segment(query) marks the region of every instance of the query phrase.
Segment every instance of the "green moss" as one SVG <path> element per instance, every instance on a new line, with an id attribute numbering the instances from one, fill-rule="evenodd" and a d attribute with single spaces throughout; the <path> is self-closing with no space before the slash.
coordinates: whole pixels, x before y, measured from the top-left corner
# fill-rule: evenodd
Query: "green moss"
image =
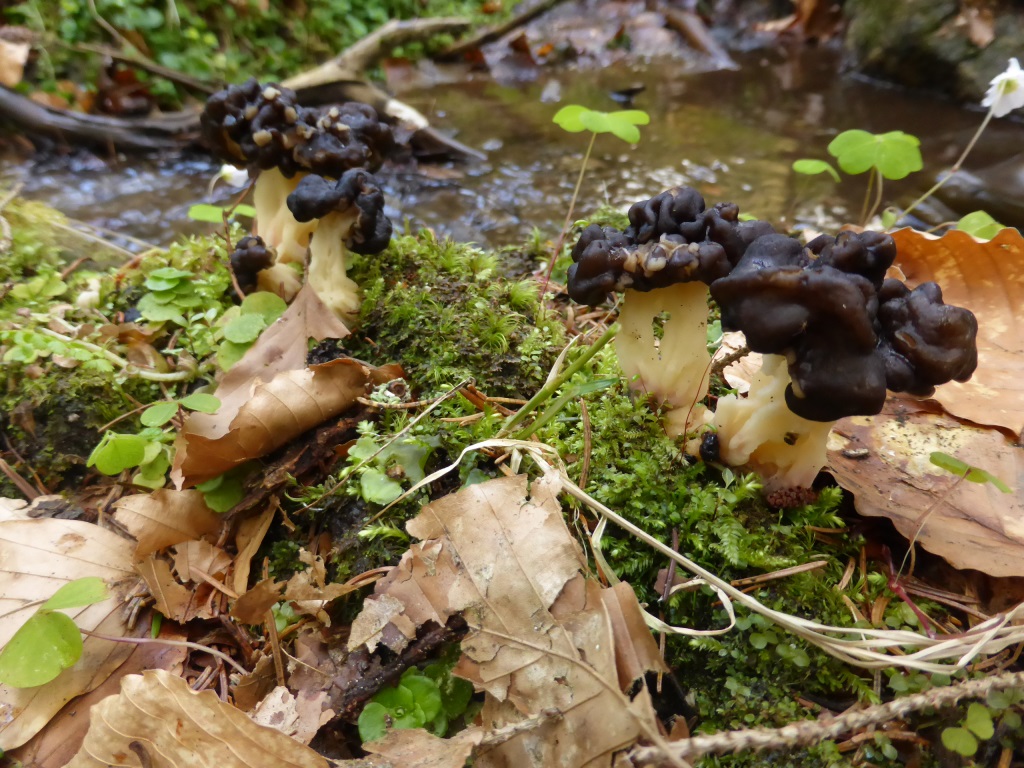
<path id="1" fill-rule="evenodd" d="M 17 282 L 34 276 L 42 269 L 56 269 L 62 266 L 64 249 L 61 244 L 62 240 L 58 227 L 66 223 L 65 218 L 57 211 L 44 205 L 15 198 L 8 203 L 0 213 L 11 227 L 11 247 L 0 255 L 0 283 Z"/>
<path id="2" fill-rule="evenodd" d="M 355 356 L 375 362 L 400 361 L 413 385 L 433 392 L 474 377 L 478 387 L 491 396 L 529 397 L 542 383 L 565 340 L 563 328 L 550 315 L 542 318 L 535 284 L 529 281 L 509 281 L 502 278 L 502 265 L 498 258 L 470 245 L 435 240 L 429 231 L 413 236 L 397 237 L 383 254 L 357 261 L 350 273 L 365 291 L 361 330 L 350 346 Z"/>

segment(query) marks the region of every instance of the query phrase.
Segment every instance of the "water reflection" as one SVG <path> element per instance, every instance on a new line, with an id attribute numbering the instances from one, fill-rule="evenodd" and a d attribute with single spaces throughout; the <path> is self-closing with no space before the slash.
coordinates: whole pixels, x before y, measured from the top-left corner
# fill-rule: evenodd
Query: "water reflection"
<path id="1" fill-rule="evenodd" d="M 886 189 L 886 198 L 907 201 L 928 187 L 935 175 L 958 155 L 983 115 L 928 96 L 882 87 L 840 74 L 838 55 L 825 51 L 803 49 L 752 53 L 739 58 L 741 70 L 694 73 L 676 61 L 653 62 L 641 68 L 621 64 L 598 71 L 541 70 L 534 82 L 500 85 L 487 78 L 442 84 L 398 94 L 464 143 L 487 150 L 488 160 L 473 165 L 391 170 L 385 179 L 392 216 L 414 227 L 427 226 L 461 239 L 497 246 L 522 240 L 535 226 L 553 234 L 562 223 L 588 137 L 566 134 L 550 121 L 560 104 L 579 103 L 598 109 L 618 109 L 610 94 L 627 86 L 644 85 L 633 105 L 652 114 L 640 144 L 633 148 L 610 136 L 598 138 L 576 215 L 583 217 L 604 202 L 620 207 L 676 184 L 693 184 L 711 201 L 734 200 L 745 211 L 789 226 L 857 219 L 864 191 L 862 179 L 848 178 L 839 186 L 826 179 L 795 176 L 789 166 L 797 157 L 826 157 L 825 145 L 839 131 L 855 127 L 878 132 L 899 129 L 922 137 L 925 172 Z M 75 218 L 163 245 L 181 233 L 208 231 L 209 226 L 187 220 L 188 206 L 203 201 L 225 204 L 234 194 L 224 187 L 208 197 L 206 189 L 216 166 L 201 156 L 127 160 L 110 165 L 77 155 L 76 159 L 50 158 L 27 168 L 3 168 L 25 180 L 24 195 L 47 202 Z M 997 121 L 967 165 L 976 169 L 1006 159 L 1008 147 L 1021 147 L 1022 128 L 1007 121 Z M 970 209 L 971 198 L 957 204 Z M 549 103 L 555 93 L 562 102 Z"/>

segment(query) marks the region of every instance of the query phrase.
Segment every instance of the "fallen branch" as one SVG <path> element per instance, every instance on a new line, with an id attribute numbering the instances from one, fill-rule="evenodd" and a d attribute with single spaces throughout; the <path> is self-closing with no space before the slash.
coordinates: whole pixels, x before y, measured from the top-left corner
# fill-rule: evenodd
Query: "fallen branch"
<path id="1" fill-rule="evenodd" d="M 112 145 L 120 149 L 149 151 L 181 148 L 195 139 L 198 133 L 198 113 L 194 111 L 166 113 L 157 117 L 135 118 L 117 118 L 49 108 L 39 104 L 5 87 L 0 87 L 0 119 L 8 120 L 30 134 L 45 134 L 64 141 L 73 141 L 107 147 Z"/>
<path id="2" fill-rule="evenodd" d="M 513 17 L 504 23 L 496 26 L 485 29 L 474 35 L 449 47 L 434 58 L 441 60 L 451 60 L 460 58 L 467 53 L 502 37 L 513 30 L 523 26 L 562 2 L 564 0 L 541 0 L 541 2 Z"/>
<path id="3" fill-rule="evenodd" d="M 978 680 L 971 680 L 896 699 L 890 702 L 843 714 L 827 720 L 811 720 L 794 723 L 775 729 L 748 729 L 698 736 L 669 744 L 667 749 L 656 746 L 639 747 L 629 755 L 639 765 L 663 764 L 667 758 L 690 759 L 709 754 L 724 754 L 741 751 L 769 749 L 787 749 L 816 744 L 871 726 L 877 726 L 925 709 L 937 709 L 954 705 L 963 699 L 982 699 L 992 692 L 1024 687 L 1024 673 L 1007 673 Z"/>
<path id="4" fill-rule="evenodd" d="M 210 84 L 188 75 L 161 65 L 147 58 L 143 58 L 136 54 L 128 53 L 108 46 L 84 43 L 69 46 L 73 50 L 81 52 L 97 54 L 148 72 L 169 81 L 177 83 L 190 90 L 205 94 L 211 94 L 217 91 L 220 86 Z"/>

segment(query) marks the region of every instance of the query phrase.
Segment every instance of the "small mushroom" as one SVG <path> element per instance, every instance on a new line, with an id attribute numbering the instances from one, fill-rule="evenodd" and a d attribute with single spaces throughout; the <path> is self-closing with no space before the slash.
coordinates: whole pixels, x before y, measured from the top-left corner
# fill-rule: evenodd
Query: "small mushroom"
<path id="1" fill-rule="evenodd" d="M 270 267 L 274 260 L 272 252 L 265 245 L 262 239 L 257 236 L 246 236 L 239 240 L 229 257 L 231 268 L 239 287 L 243 293 L 247 293 L 254 290 L 257 284 L 257 277 L 259 272 Z"/>
<path id="2" fill-rule="evenodd" d="M 969 378 L 976 365 L 976 322 L 969 310 L 943 305 L 938 287 L 927 283 L 912 291 L 898 281 L 883 278 L 897 255 L 893 240 L 885 234 L 841 232 L 836 238 L 818 238 L 805 247 L 792 238 L 773 234 L 754 241 L 730 275 L 711 284 L 711 294 L 721 308 L 724 329 L 744 331 L 749 348 L 765 356 L 746 398 L 720 397 L 713 421 L 719 435 L 722 460 L 730 464 L 752 464 L 765 476 L 768 490 L 809 486 L 826 460 L 826 440 L 833 423 L 844 416 L 877 414 L 882 408 L 888 389 L 926 395 L 939 383 Z"/>
<path id="3" fill-rule="evenodd" d="M 708 284 L 728 274 L 753 239 L 773 230 L 766 222 L 739 222 L 736 205 L 725 203 L 706 210 L 704 199 L 691 187 L 679 187 L 633 205 L 629 211 L 630 226 L 624 231 L 593 225 L 584 230 L 572 253 L 574 264 L 568 269 L 569 296 L 580 303 L 598 304 L 612 291 L 625 292 L 618 319 L 622 326 L 614 342 L 621 367 L 636 387 L 667 408 L 665 423 L 670 435 L 684 434 L 701 421 L 702 407 L 696 405 L 707 395 L 710 363 L 706 339 L 708 304 Z"/>
<path id="4" fill-rule="evenodd" d="M 388 246 L 392 232 L 392 223 L 384 213 L 384 197 L 369 173 L 361 169 L 353 169 L 346 172 L 335 182 L 318 175 L 306 175 L 287 199 L 288 208 L 298 222 L 319 221 L 310 243 L 307 281 L 316 291 L 322 302 L 351 325 L 357 317 L 361 303 L 356 283 L 347 277 L 348 251 L 363 254 L 378 253 Z"/>
<path id="5" fill-rule="evenodd" d="M 338 180 L 346 171 L 357 168 L 375 171 L 394 147 L 394 139 L 389 127 L 378 119 L 376 111 L 368 105 L 353 103 L 322 109 L 301 107 L 294 91 L 275 84 L 262 85 L 254 79 L 227 88 L 210 97 L 201 116 L 201 136 L 216 156 L 240 167 L 247 167 L 256 180 L 254 199 L 257 232 L 276 254 L 274 264 L 260 275 L 259 285 L 291 299 L 301 285 L 298 274 L 290 265 L 303 263 L 317 220 L 298 222 L 291 214 L 285 202 L 305 175 L 312 174 Z"/>

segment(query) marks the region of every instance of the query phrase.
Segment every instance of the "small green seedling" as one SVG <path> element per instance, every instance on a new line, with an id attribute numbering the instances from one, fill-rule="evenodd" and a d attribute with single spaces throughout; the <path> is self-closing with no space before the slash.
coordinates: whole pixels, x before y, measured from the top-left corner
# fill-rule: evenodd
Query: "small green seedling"
<path id="1" fill-rule="evenodd" d="M 145 427 L 159 427 L 166 424 L 184 409 L 210 414 L 216 413 L 220 406 L 220 400 L 212 395 L 204 393 L 194 393 L 178 400 L 164 401 L 152 405 L 142 412 L 140 420 Z"/>
<path id="2" fill-rule="evenodd" d="M 358 720 L 360 737 L 364 743 L 380 740 L 392 729 L 407 729 L 431 726 L 442 713 L 441 690 L 435 681 L 419 673 L 419 669 L 413 668 L 404 673 L 398 686 L 380 690 L 364 708 Z"/>
<path id="3" fill-rule="evenodd" d="M 160 402 L 150 406 L 142 412 L 140 419 L 145 428 L 136 434 L 123 434 L 108 430 L 87 460 L 87 467 L 95 466 L 101 473 L 113 476 L 137 466 L 139 470 L 132 478 L 133 484 L 153 489 L 162 488 L 166 481 L 166 472 L 171 466 L 173 434 L 164 428 L 182 409 L 214 414 L 220 407 L 220 401 L 214 396 L 203 393 L 194 393 L 178 400 Z"/>
<path id="4" fill-rule="evenodd" d="M 29 688 L 43 685 L 54 679 L 64 670 L 72 666 L 81 658 L 83 647 L 81 633 L 72 619 L 61 611 L 65 609 L 83 607 L 104 601 L 109 595 L 104 581 L 97 577 L 84 577 L 65 584 L 20 627 L 0 653 L 0 682 L 15 688 Z"/>
<path id="5" fill-rule="evenodd" d="M 435 436 L 405 438 L 381 447 L 373 425 L 364 421 L 359 426 L 361 436 L 349 450 L 348 457 L 353 464 L 349 470 L 359 472 L 359 493 L 365 501 L 385 506 L 396 500 L 404 491 L 403 486 L 392 475 L 407 478 L 413 485 L 425 477 L 425 465 L 430 455 L 441 441 Z"/>
<path id="6" fill-rule="evenodd" d="M 986 741 L 995 735 L 995 726 L 991 712 L 987 706 L 977 702 L 973 702 L 969 706 L 965 717 L 961 726 L 943 728 L 941 739 L 944 746 L 951 751 L 966 757 L 971 757 L 975 755 L 979 746 L 979 741 Z"/>
<path id="7" fill-rule="evenodd" d="M 974 211 L 961 218 L 956 225 L 956 229 L 963 231 L 981 240 L 992 240 L 1005 226 L 997 221 L 985 211 Z"/>
<path id="8" fill-rule="evenodd" d="M 542 295 L 547 289 L 547 285 L 556 260 L 567 236 L 575 207 L 589 161 L 597 136 L 604 133 L 610 133 L 628 143 L 634 144 L 640 141 L 640 132 L 638 126 L 650 124 L 649 114 L 641 110 L 622 110 L 609 113 L 588 109 L 579 105 L 568 105 L 561 108 L 553 117 L 553 122 L 568 132 L 573 133 L 591 131 L 590 141 L 586 150 L 567 213 L 559 238 L 553 252 L 542 289 Z"/>
<path id="9" fill-rule="evenodd" d="M 948 454 L 941 452 L 931 452 L 929 459 L 932 464 L 970 482 L 982 484 L 989 483 L 1005 494 L 1013 491 L 1002 480 L 983 469 L 968 464 Z"/>
<path id="10" fill-rule="evenodd" d="M 263 331 L 281 316 L 287 308 L 286 302 L 274 293 L 261 291 L 247 294 L 239 307 L 234 307 L 225 312 L 218 322 L 223 338 L 217 349 L 217 362 L 224 371 L 228 370 L 241 359 Z"/>
<path id="11" fill-rule="evenodd" d="M 642 110 L 622 110 L 609 113 L 588 109 L 579 105 L 566 105 L 555 114 L 553 121 L 565 130 L 571 133 L 589 131 L 595 136 L 604 133 L 610 133 L 629 143 L 636 144 L 640 138 L 640 132 L 637 126 L 650 124 L 650 116 Z"/>
<path id="12" fill-rule="evenodd" d="M 901 131 L 892 131 L 880 135 L 857 129 L 843 131 L 831 141 L 827 148 L 844 172 L 855 175 L 871 171 L 861 223 L 866 223 L 874 214 L 881 202 L 883 180 L 899 180 L 923 168 L 919 138 Z M 834 167 L 826 161 L 814 159 L 800 159 L 793 163 L 793 170 L 799 173 L 809 175 L 828 173 L 837 183 L 841 178 Z M 874 203 L 868 207 L 873 190 L 875 195 Z"/>
<path id="13" fill-rule="evenodd" d="M 469 708 L 473 693 L 473 684 L 451 673 L 459 654 L 456 646 L 454 654 L 447 654 L 444 660 L 427 665 L 422 671 L 414 667 L 406 671 L 397 686 L 379 691 L 365 707 L 358 720 L 359 734 L 364 743 L 382 738 L 389 730 L 425 727 L 438 737 L 444 737 L 451 722 L 465 714 Z"/>

